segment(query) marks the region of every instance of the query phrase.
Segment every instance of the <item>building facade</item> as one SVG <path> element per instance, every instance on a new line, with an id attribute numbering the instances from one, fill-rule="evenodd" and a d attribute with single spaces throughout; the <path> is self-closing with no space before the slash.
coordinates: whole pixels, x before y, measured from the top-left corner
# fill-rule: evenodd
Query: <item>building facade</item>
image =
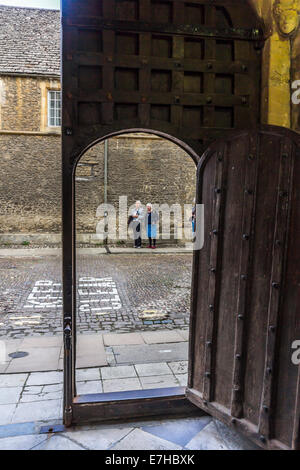
<path id="1" fill-rule="evenodd" d="M 27 242 L 56 243 L 60 241 L 61 221 L 61 168 L 60 93 L 60 15 L 58 11 L 0 6 L 0 152 L 1 160 L 0 183 L 0 243 L 10 244 Z M 107 182 L 105 175 L 105 159 L 104 144 L 99 144 L 91 149 L 82 159 L 77 169 L 77 228 L 82 240 L 90 240 L 97 227 L 97 207 L 106 200 L 117 205 L 120 196 L 127 196 L 129 206 L 138 198 L 144 203 L 192 203 L 195 191 L 195 166 L 191 158 L 174 144 L 151 135 L 132 135 L 114 138 L 109 142 Z M 299 110 L 300 94 L 300 43 L 299 22 L 300 0 L 253 0 L 253 5 L 264 20 L 267 38 L 263 53 L 261 93 L 261 122 L 292 128 L 298 132 L 300 128 Z"/>
<path id="2" fill-rule="evenodd" d="M 60 15 L 58 11 L 5 7 L 1 6 L 0 12 L 0 151 L 2 164 L 0 174 L 0 243 L 10 244 L 21 243 L 56 243 L 60 241 L 61 219 L 61 140 L 60 119 Z M 79 165 L 76 173 L 79 241 L 93 242 L 98 221 L 96 208 L 106 200 L 118 208 L 119 196 L 127 196 L 129 207 L 139 198 L 145 205 L 148 201 L 157 204 L 192 203 L 195 191 L 195 164 L 187 154 L 174 144 L 151 135 L 129 135 L 109 140 L 107 184 L 104 172 L 104 144 L 98 144 L 85 155 Z"/>

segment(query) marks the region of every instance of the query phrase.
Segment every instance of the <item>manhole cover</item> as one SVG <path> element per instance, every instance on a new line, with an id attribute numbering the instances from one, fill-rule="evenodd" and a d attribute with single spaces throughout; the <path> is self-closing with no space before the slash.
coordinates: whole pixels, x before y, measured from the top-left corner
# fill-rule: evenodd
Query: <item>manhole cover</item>
<path id="1" fill-rule="evenodd" d="M 23 352 L 19 351 L 21 352 L 16 352 L 9 354 L 9 357 L 13 359 L 22 358 L 29 356 L 29 353 L 25 352 Z"/>

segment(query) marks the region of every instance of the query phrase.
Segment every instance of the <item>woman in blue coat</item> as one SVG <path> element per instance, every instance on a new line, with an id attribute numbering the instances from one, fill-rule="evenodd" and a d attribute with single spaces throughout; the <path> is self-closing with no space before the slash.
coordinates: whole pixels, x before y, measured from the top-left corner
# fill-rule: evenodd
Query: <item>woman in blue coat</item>
<path id="1" fill-rule="evenodd" d="M 148 203 L 150 204 L 147 204 L 147 212 L 145 218 L 145 226 L 147 234 L 149 240 L 149 244 L 148 248 L 152 249 L 156 249 L 157 231 L 157 224 L 159 220 L 159 216 L 157 212 L 153 210 L 152 204 Z"/>

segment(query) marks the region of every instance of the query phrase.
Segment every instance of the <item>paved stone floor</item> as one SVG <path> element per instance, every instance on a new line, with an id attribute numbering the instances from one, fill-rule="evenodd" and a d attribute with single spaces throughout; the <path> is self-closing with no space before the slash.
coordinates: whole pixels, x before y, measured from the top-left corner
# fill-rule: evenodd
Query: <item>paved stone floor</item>
<path id="1" fill-rule="evenodd" d="M 183 361 L 188 360 L 188 332 L 179 330 L 166 330 L 166 331 L 114 334 L 81 334 L 77 335 L 77 354 L 76 363 L 78 369 L 100 367 L 131 366 L 137 366 L 141 364 Z M 9 374 L 63 370 L 63 341 L 61 336 L 29 338 L 15 340 L 0 340 L 0 374 Z"/>
<path id="2" fill-rule="evenodd" d="M 103 250 L 93 250 L 93 255 L 88 249 L 78 256 L 78 333 L 97 332 L 116 332 L 121 333 L 179 328 L 188 329 L 189 317 L 192 253 L 163 252 L 137 252 L 133 250 L 124 250 L 122 255 L 116 249 L 111 255 L 103 254 Z M 58 335 L 62 330 L 61 274 L 61 256 L 37 255 L 30 257 L 30 250 L 26 250 L 27 256 L 18 256 L 18 249 L 13 257 L 4 256 L 0 249 L 0 337 L 17 339 L 29 336 Z"/>
<path id="3" fill-rule="evenodd" d="M 124 424 L 110 424 L 64 429 L 58 434 L 41 434 L 41 427 L 61 424 L 62 406 L 62 372 L 47 372 L 24 374 L 0 375 L 0 450 L 133 450 L 256 450 L 256 446 L 218 421 L 206 415 L 183 419 L 170 419 L 139 422 L 128 422 Z M 171 385 L 171 380 L 186 383 L 186 362 L 153 364 L 142 364 L 137 367 L 123 366 L 112 368 L 97 368 L 78 371 L 78 393 L 98 393 L 103 387 L 104 391 L 116 390 L 116 382 L 120 383 L 119 390 L 128 390 L 134 388 L 150 388 L 154 383 L 157 388 Z"/>

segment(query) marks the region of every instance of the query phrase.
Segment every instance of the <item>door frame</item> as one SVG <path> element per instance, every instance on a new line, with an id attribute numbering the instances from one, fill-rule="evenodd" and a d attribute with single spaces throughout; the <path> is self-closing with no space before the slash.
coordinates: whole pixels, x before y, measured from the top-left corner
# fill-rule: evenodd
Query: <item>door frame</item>
<path id="1" fill-rule="evenodd" d="M 250 24 L 244 20 L 244 6 L 240 17 L 231 1 L 217 2 L 221 6 L 230 7 L 237 24 L 242 20 L 244 27 L 216 27 L 214 13 L 206 26 L 177 25 L 182 19 L 182 2 L 173 2 L 179 9 L 171 23 L 162 24 L 151 21 L 150 1 L 141 0 L 143 18 L 136 21 L 116 20 L 113 11 L 115 4 L 114 0 L 103 0 L 103 19 L 92 2 L 80 0 L 62 0 L 62 28 L 63 32 L 62 51 L 63 103 L 62 146 L 63 182 L 62 199 L 63 229 L 63 280 L 64 356 L 64 421 L 67 426 L 89 421 L 120 419 L 179 414 L 187 415 L 199 412 L 187 399 L 183 388 L 109 394 L 76 396 L 76 252 L 75 187 L 74 182 L 76 166 L 80 158 L 91 146 L 112 136 L 128 132 L 125 127 L 130 126 L 130 132 L 149 132 L 167 138 L 188 152 L 196 163 L 211 137 L 224 136 L 232 132 L 233 126 L 214 123 L 212 107 L 230 106 L 240 112 L 237 124 L 256 126 L 260 119 L 260 95 L 259 80 L 261 76 L 261 57 L 253 59 L 253 49 L 263 49 L 267 31 L 263 22 L 255 12 L 250 0 L 246 1 L 251 19 Z M 193 62 L 186 70 L 204 73 L 207 78 L 207 91 L 197 94 L 198 105 L 206 108 L 206 121 L 191 132 L 190 124 L 185 125 L 181 116 L 185 106 L 192 107 L 194 102 L 183 90 L 173 87 L 165 103 L 165 94 L 152 102 L 149 77 L 150 68 L 161 69 L 161 59 L 153 61 L 150 52 L 126 58 L 126 66 L 139 69 L 139 80 L 141 84 L 138 95 L 114 89 L 113 68 L 118 66 L 118 55 L 114 49 L 114 43 L 111 39 L 119 29 L 144 35 L 143 46 L 151 49 L 151 42 L 147 36 L 153 33 L 170 36 L 178 46 L 178 39 L 188 36 L 192 40 L 212 42 L 213 49 L 206 47 L 205 59 L 199 59 L 200 68 Z M 251 43 L 253 47 L 250 57 L 250 68 L 244 61 L 243 46 L 239 51 L 239 59 L 226 61 L 225 71 L 240 74 L 252 84 L 251 93 L 245 93 L 243 86 L 224 101 L 211 88 L 212 81 L 207 74 L 216 74 L 220 72 L 215 59 L 215 44 L 217 40 L 240 44 Z M 80 88 L 79 77 L 79 67 L 103 65 L 103 82 L 102 91 L 90 92 L 89 87 Z M 105 36 L 102 53 L 94 52 L 83 53 L 78 47 L 81 29 L 102 32 Z M 134 103 L 138 110 L 137 116 L 125 118 L 114 115 L 114 105 L 120 103 Z M 91 123 L 79 105 L 82 99 L 84 104 L 101 105 L 102 118 Z M 173 109 L 169 122 L 157 117 L 151 117 L 151 104 L 166 104 Z M 179 60 L 176 54 L 168 59 L 169 73 L 180 74 L 183 80 L 185 58 L 181 51 Z M 201 0 L 205 8 L 211 8 L 211 0 Z M 191 0 L 193 4 L 199 1 Z"/>
<path id="2" fill-rule="evenodd" d="M 75 164 L 72 164 L 72 172 L 68 171 L 69 165 L 63 164 L 63 235 L 62 239 L 63 249 L 63 287 L 64 309 L 69 308 L 72 315 L 65 317 L 64 336 L 64 423 L 67 427 L 84 423 L 118 420 L 132 418 L 136 419 L 149 417 L 202 415 L 206 414 L 187 399 L 185 387 L 178 387 L 136 391 L 77 395 L 76 388 L 76 308 L 76 281 L 77 277 L 76 268 L 76 188 L 75 179 L 76 169 L 81 157 L 93 146 L 111 138 L 130 133 L 144 133 L 156 135 L 173 143 L 185 151 L 193 160 L 196 166 L 200 163 L 200 157 L 189 145 L 175 137 L 165 133 L 150 129 L 133 128 L 111 133 L 96 140 L 78 154 Z M 70 288 L 69 277 L 72 264 L 72 289 Z"/>

